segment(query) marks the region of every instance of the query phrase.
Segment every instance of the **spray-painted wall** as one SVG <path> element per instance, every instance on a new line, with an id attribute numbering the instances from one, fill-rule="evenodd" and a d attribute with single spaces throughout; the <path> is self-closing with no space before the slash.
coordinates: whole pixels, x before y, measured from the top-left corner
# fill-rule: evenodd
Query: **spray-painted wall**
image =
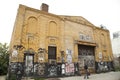
<path id="1" fill-rule="evenodd" d="M 89 67 L 93 68 L 93 72 L 94 71 L 98 69 L 98 63 L 101 61 L 105 63 L 106 62 L 110 63 L 113 61 L 113 57 L 111 47 L 109 32 L 108 30 L 103 29 L 96 27 L 91 23 L 84 18 L 79 16 L 62 16 L 56 15 L 38 10 L 22 5 L 20 5 L 18 11 L 17 17 L 16 18 L 15 25 L 12 36 L 10 44 L 10 65 L 13 65 L 14 69 L 16 69 L 14 65 L 18 63 L 22 63 L 23 66 L 25 70 L 24 69 L 24 74 L 27 74 L 27 72 L 34 74 L 41 76 L 45 76 L 45 75 L 49 76 L 68 75 L 80 74 L 83 68 L 84 64 L 83 60 L 85 59 L 83 58 L 87 58 L 88 63 Z M 94 47 L 94 55 L 90 56 L 86 56 L 84 55 L 88 53 L 83 51 L 87 51 L 88 50 L 80 51 L 79 50 L 79 45 L 91 46 Z M 49 47 L 55 47 L 55 51 L 53 51 L 54 54 L 55 52 L 55 55 L 54 59 L 49 59 Z M 27 55 L 33 55 L 33 56 L 32 60 L 28 60 L 26 56 Z M 28 68 L 26 67 L 31 67 L 26 63 L 32 63 L 32 68 Z M 79 55 L 79 51 L 81 54 L 81 51 L 83 55 Z M 102 53 L 102 59 L 101 57 L 99 53 Z M 51 53 L 52 54 L 52 51 L 50 51 Z M 28 69 L 30 69 L 30 70 L 26 70 Z"/>

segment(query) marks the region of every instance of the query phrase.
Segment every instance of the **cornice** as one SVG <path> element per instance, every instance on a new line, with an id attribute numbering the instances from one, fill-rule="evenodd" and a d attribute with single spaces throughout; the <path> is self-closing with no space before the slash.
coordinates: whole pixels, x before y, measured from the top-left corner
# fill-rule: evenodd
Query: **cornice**
<path id="1" fill-rule="evenodd" d="M 20 3 L 19 7 L 24 7 L 26 11 L 27 10 L 32 11 L 38 13 L 46 15 L 55 17 L 61 20 L 65 20 L 57 15 L 47 12 L 40 10 L 29 7 L 21 4 Z"/>
<path id="2" fill-rule="evenodd" d="M 106 29 L 102 29 L 102 28 L 97 27 L 84 18 L 80 16 L 65 16 L 65 15 L 55 15 L 56 14 L 49 13 L 41 10 L 35 9 L 21 4 L 19 5 L 19 8 L 24 8 L 25 10 L 30 10 L 30 11 L 36 12 L 36 13 L 40 13 L 40 14 L 48 15 L 48 16 L 52 16 L 64 21 L 66 20 L 66 21 L 71 21 L 71 22 L 78 23 L 78 24 L 82 24 L 83 25 L 89 26 L 92 27 L 93 29 L 98 29 L 103 31 L 108 31 L 109 32 L 109 30 Z M 77 19 L 75 17 L 78 17 L 81 18 L 81 19 Z M 74 19 L 70 19 L 70 17 Z M 83 20 L 82 19 L 83 19 Z"/>
<path id="3" fill-rule="evenodd" d="M 108 29 L 104 29 L 99 27 L 96 27 L 96 29 L 108 32 L 110 31 Z"/>
<path id="4" fill-rule="evenodd" d="M 96 46 L 96 43 L 94 42 L 90 42 L 86 41 L 76 40 L 75 42 L 78 44 L 80 44 L 92 46 Z"/>

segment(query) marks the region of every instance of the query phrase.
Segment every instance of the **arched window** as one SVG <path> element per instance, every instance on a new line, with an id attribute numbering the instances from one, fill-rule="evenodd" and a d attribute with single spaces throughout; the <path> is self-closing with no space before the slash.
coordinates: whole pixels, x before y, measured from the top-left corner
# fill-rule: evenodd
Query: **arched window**
<path id="1" fill-rule="evenodd" d="M 31 17 L 29 18 L 28 19 L 28 24 L 27 33 L 32 33 L 33 34 L 37 32 L 37 19 L 35 17 Z"/>
<path id="2" fill-rule="evenodd" d="M 28 25 L 27 26 L 27 32 L 26 33 L 27 41 L 28 45 L 27 43 L 28 46 L 26 47 L 31 48 L 35 50 L 36 45 L 37 45 L 38 41 L 36 38 L 35 34 L 36 34 L 38 30 L 37 26 L 38 28 L 37 23 L 37 18 L 33 17 L 29 17 L 27 21 Z M 35 46 L 33 46 L 34 44 Z"/>
<path id="3" fill-rule="evenodd" d="M 52 21 L 49 23 L 49 35 L 52 36 L 57 36 L 57 26 L 56 22 Z"/>

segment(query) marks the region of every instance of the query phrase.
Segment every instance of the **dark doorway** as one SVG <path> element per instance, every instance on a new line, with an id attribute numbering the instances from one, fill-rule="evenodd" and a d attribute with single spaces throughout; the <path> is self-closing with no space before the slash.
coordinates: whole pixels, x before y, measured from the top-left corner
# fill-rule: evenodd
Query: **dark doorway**
<path id="1" fill-rule="evenodd" d="M 48 76 L 57 76 L 57 72 L 56 59 L 56 47 L 52 46 L 48 46 L 48 57 L 49 61 L 48 70 Z"/>
<path id="2" fill-rule="evenodd" d="M 48 59 L 56 59 L 56 47 L 50 46 L 48 46 Z"/>
<path id="3" fill-rule="evenodd" d="M 30 76 L 33 75 L 34 71 L 34 55 L 32 54 L 25 54 L 24 56 L 24 60 L 25 70 L 24 68 L 25 74 L 26 76 Z"/>

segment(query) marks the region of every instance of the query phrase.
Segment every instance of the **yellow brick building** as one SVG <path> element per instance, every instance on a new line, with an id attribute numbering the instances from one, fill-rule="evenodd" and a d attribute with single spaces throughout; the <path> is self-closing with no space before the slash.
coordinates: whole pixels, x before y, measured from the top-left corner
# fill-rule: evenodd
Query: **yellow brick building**
<path id="1" fill-rule="evenodd" d="M 112 64 L 113 58 L 112 50 L 111 45 L 109 30 L 102 28 L 97 27 L 84 18 L 80 16 L 76 16 L 58 15 L 52 14 L 48 12 L 48 5 L 42 3 L 41 10 L 34 9 L 23 5 L 19 5 L 18 11 L 15 22 L 10 44 L 10 50 L 11 54 L 10 55 L 10 59 L 11 65 L 15 65 L 19 62 L 24 67 L 24 73 L 35 73 L 39 75 L 55 76 L 63 74 L 68 75 L 72 75 L 77 74 L 84 73 L 83 67 L 85 63 L 87 63 L 91 72 L 100 71 L 100 66 L 106 66 L 109 70 L 113 68 Z M 49 73 L 48 73 L 44 70 L 47 69 Z M 54 66 L 54 72 L 53 70 L 52 72 L 53 68 Z"/>

